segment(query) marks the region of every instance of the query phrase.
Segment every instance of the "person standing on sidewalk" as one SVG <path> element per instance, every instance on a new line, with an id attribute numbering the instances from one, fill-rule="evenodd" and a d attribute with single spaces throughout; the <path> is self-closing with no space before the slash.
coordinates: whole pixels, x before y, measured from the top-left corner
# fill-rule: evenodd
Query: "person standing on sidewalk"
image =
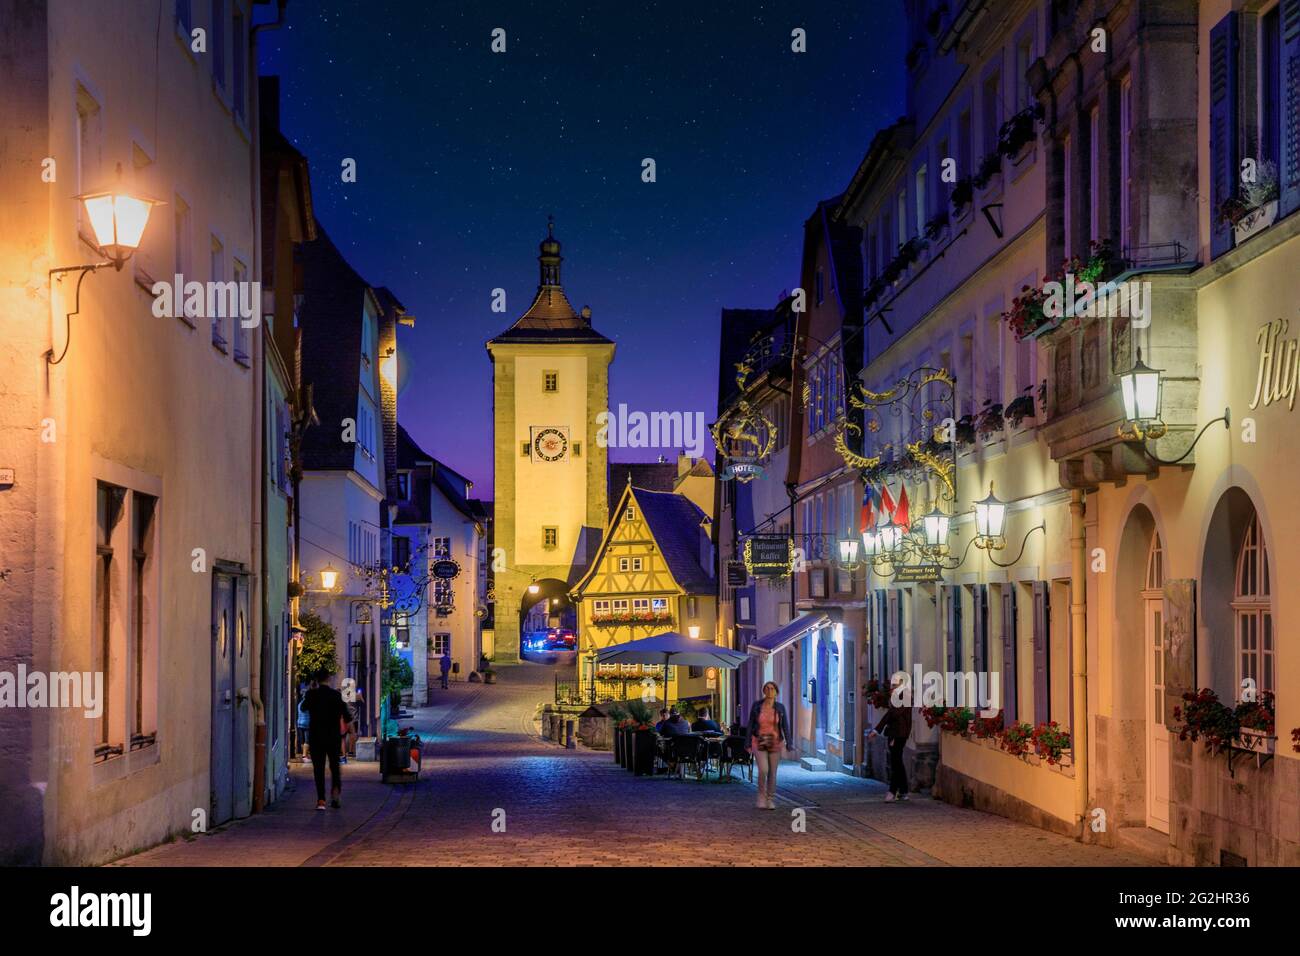
<path id="1" fill-rule="evenodd" d="M 338 809 L 341 805 L 340 750 L 350 719 L 349 710 L 340 693 L 328 684 L 329 676 L 321 673 L 305 696 L 303 706 L 309 716 L 308 738 L 317 794 L 317 811 L 325 810 L 325 765 L 328 760 L 331 780 L 331 807 Z"/>
<path id="2" fill-rule="evenodd" d="M 449 674 L 451 669 L 451 659 L 449 655 L 449 651 L 444 650 L 439 662 L 441 677 L 441 688 L 445 690 L 448 689 Z"/>
<path id="3" fill-rule="evenodd" d="M 883 734 L 887 740 L 890 766 L 889 775 L 890 791 L 885 798 L 886 802 L 908 800 L 908 781 L 903 758 L 904 750 L 912 731 L 912 711 L 910 698 L 901 704 L 895 702 L 898 688 L 897 683 L 891 693 L 889 706 L 869 735 Z"/>
<path id="4" fill-rule="evenodd" d="M 775 682 L 769 681 L 763 685 L 763 698 L 752 705 L 749 717 L 747 733 L 750 742 L 749 748 L 758 766 L 757 799 L 756 808 L 775 810 L 774 797 L 778 767 L 784 751 L 788 748 L 793 750 L 791 734 L 786 710 L 777 699 L 779 688 Z"/>

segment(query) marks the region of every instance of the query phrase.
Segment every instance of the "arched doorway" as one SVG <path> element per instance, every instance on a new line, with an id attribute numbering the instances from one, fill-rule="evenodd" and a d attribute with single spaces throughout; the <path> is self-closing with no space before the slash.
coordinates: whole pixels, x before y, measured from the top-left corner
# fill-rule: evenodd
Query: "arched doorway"
<path id="1" fill-rule="evenodd" d="M 1165 833 L 1169 829 L 1170 743 L 1166 722 L 1165 665 L 1165 558 L 1164 543 L 1151 510 L 1140 502 L 1131 509 L 1121 536 L 1115 577 L 1114 680 L 1115 722 L 1107 729 L 1114 737 L 1107 749 L 1112 766 L 1109 776 L 1120 782 L 1119 800 L 1125 804 L 1123 818 Z"/>
<path id="2" fill-rule="evenodd" d="M 519 614 L 519 635 L 521 652 L 540 652 L 549 637 L 568 635 L 573 638 L 573 648 L 576 648 L 577 630 L 577 618 L 576 609 L 570 597 L 567 583 L 554 577 L 534 581 L 524 589 L 521 599 Z"/>

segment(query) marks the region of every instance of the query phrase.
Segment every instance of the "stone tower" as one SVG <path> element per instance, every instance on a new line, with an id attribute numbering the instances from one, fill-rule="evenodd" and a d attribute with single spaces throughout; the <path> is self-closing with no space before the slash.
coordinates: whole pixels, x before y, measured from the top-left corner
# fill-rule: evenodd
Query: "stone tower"
<path id="1" fill-rule="evenodd" d="M 537 601 L 566 594 L 595 551 L 607 518 L 607 451 L 596 442 L 598 414 L 608 409 L 608 368 L 615 351 L 614 343 L 592 328 L 589 308 L 575 313 L 561 283 L 561 247 L 551 222 L 540 246 L 538 290 L 530 307 L 512 326 L 486 343 L 493 366 L 495 535 L 496 561 L 495 586 L 495 660 L 508 663 L 519 659 L 521 617 Z"/>

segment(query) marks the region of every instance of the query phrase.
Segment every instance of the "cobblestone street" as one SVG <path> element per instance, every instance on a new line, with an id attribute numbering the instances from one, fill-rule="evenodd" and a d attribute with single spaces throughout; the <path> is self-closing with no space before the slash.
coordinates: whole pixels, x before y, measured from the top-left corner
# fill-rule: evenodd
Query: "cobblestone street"
<path id="1" fill-rule="evenodd" d="M 120 861 L 119 865 L 151 866 L 308 865 L 566 866 L 579 865 L 821 865 L 1114 866 L 1147 865 L 1135 855 L 1079 843 L 1038 829 L 915 795 L 906 804 L 884 803 L 884 785 L 839 774 L 806 772 L 789 762 L 780 771 L 776 812 L 755 810 L 752 783 L 723 783 L 636 778 L 616 765 L 609 753 L 565 750 L 539 738 L 533 716 L 551 688 L 552 670 L 539 664 L 501 668 L 496 685 L 457 683 L 448 691 L 433 690 L 434 703 L 410 721 L 430 743 L 418 785 L 396 788 L 379 783 L 376 764 L 346 765 L 343 810 L 316 813 L 309 765 L 293 767 L 294 789 L 271 810 L 206 835 L 173 842 Z M 796 832 L 797 809 L 805 810 L 806 832 Z M 494 832 L 493 821 L 504 813 L 505 832 Z"/>

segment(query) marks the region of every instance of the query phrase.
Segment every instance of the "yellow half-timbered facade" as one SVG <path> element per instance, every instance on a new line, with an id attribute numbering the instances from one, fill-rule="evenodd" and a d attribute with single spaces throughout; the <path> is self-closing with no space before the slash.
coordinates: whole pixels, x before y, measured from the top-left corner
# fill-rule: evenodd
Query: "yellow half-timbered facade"
<path id="1" fill-rule="evenodd" d="M 652 687 L 658 700 L 694 699 L 704 701 L 716 695 L 722 682 L 702 669 L 671 666 L 665 676 L 663 665 L 597 664 L 595 658 L 599 649 L 671 631 L 712 642 L 716 640 L 715 613 L 717 589 L 709 518 L 684 495 L 634 488 L 629 482 L 612 512 L 595 559 L 572 591 L 578 602 L 580 668 L 585 691 L 595 681 L 597 698 L 644 699 Z"/>

